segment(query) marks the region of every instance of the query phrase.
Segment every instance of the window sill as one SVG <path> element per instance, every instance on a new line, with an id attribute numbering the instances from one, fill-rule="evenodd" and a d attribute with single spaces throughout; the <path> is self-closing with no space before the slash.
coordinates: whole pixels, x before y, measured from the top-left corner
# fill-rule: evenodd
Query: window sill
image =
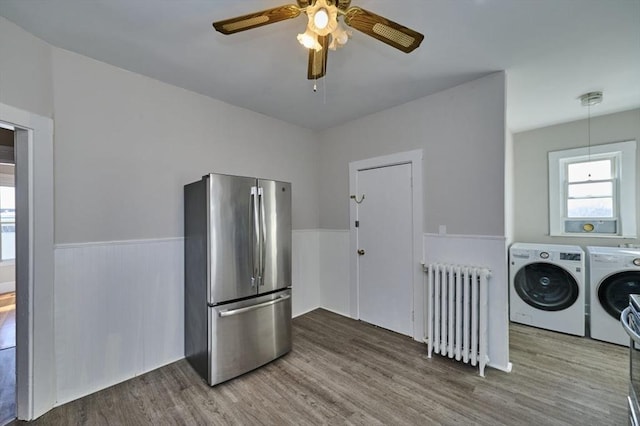
<path id="1" fill-rule="evenodd" d="M 615 235 L 605 234 L 583 233 L 552 233 L 548 235 L 551 237 L 562 237 L 585 238 L 595 238 L 616 239 L 637 239 L 637 235 Z"/>
<path id="2" fill-rule="evenodd" d="M 0 266 L 10 266 L 15 265 L 15 259 L 10 259 L 12 260 L 0 260 Z"/>

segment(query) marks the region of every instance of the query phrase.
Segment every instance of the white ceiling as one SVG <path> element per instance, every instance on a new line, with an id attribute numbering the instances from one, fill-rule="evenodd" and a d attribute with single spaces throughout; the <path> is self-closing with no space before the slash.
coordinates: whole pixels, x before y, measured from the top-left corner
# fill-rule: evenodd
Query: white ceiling
<path id="1" fill-rule="evenodd" d="M 605 101 L 591 112 L 597 115 L 640 107 L 640 0 L 352 0 L 352 3 L 423 33 L 426 38 L 417 50 L 407 55 L 357 31 L 344 49 L 329 52 L 327 76 L 318 82 L 318 92 L 312 92 L 313 83 L 306 79 L 307 55 L 295 38 L 306 26 L 306 16 L 228 36 L 214 32 L 211 22 L 296 2 L 287 0 L 0 0 L 0 15 L 53 45 L 251 110 L 311 129 L 322 130 L 445 89 L 499 70 L 507 70 L 507 124 L 515 132 L 587 117 L 576 98 L 585 92 L 603 89 Z"/>

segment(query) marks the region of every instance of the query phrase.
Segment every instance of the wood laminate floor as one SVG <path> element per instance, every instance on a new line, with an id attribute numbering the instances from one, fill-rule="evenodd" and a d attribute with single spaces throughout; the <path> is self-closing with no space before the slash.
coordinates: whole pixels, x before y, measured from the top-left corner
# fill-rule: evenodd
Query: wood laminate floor
<path id="1" fill-rule="evenodd" d="M 260 369 L 215 387 L 211 388 L 182 360 L 55 409 L 35 421 L 35 425 L 297 425 L 335 424 L 388 425 L 626 425 L 626 403 L 628 364 L 628 349 L 609 344 L 513 324 L 510 329 L 512 372 L 508 374 L 488 367 L 485 378 L 478 377 L 477 369 L 439 356 L 427 360 L 425 346 L 404 336 L 322 310 L 316 310 L 293 320 L 294 346 L 292 352 Z"/>
<path id="2" fill-rule="evenodd" d="M 15 333 L 16 328 L 15 319 L 15 292 L 7 293 L 0 294 L 0 350 L 3 349 L 14 347 L 16 334 Z"/>
<path id="3" fill-rule="evenodd" d="M 16 383 L 15 368 L 15 347 L 0 350 L 0 425 L 4 425 L 15 418 L 16 409 L 15 390 Z"/>
<path id="4" fill-rule="evenodd" d="M 15 315 L 15 292 L 0 294 L 0 425 L 4 425 L 11 420 L 15 418 L 16 403 L 15 398 L 15 338 L 16 334 Z"/>

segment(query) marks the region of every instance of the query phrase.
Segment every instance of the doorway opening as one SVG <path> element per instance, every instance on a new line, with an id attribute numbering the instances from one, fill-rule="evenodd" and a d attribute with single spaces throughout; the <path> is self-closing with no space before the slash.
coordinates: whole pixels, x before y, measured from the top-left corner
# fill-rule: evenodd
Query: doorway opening
<path id="1" fill-rule="evenodd" d="M 0 127 L 0 424 L 4 424 L 16 418 L 16 296 L 15 261 L 16 255 L 15 244 L 16 240 L 15 213 L 15 157 L 14 153 L 15 135 L 12 129 Z"/>

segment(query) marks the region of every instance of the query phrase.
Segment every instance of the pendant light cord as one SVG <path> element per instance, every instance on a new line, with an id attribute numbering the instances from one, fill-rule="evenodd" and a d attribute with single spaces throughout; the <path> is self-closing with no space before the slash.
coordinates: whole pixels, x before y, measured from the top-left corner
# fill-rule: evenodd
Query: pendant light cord
<path id="1" fill-rule="evenodd" d="M 588 162 L 591 162 L 591 134 L 590 113 L 591 106 L 590 102 L 587 106 L 588 112 Z M 591 180 L 591 174 L 589 171 L 588 176 L 589 180 Z"/>

